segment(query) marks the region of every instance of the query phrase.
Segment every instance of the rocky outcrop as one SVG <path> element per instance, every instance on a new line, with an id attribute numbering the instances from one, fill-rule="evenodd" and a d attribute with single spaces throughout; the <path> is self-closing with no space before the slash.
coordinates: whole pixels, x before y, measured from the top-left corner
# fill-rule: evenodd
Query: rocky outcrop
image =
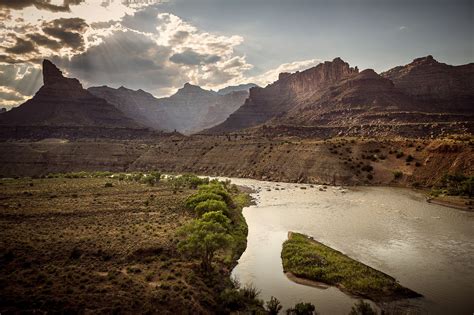
<path id="1" fill-rule="evenodd" d="M 399 66 L 389 70 L 380 75 L 391 80 L 398 89 L 425 104 L 423 111 L 444 111 L 457 112 L 469 110 L 473 112 L 474 96 L 474 63 L 458 66 L 453 66 L 438 62 L 431 55 L 424 57 L 415 59 L 411 63 L 404 66 Z"/>
<path id="2" fill-rule="evenodd" d="M 169 97 L 161 98 L 155 98 L 150 94 L 141 90 L 135 91 L 122 87 L 115 89 L 105 86 L 88 88 L 92 94 L 105 99 L 130 117 L 146 126 L 157 130 L 176 131 L 187 134 L 195 133 L 223 122 L 229 115 L 240 107 L 248 96 L 248 91 L 244 90 L 238 91 L 232 91 L 222 95 L 221 94 L 203 89 L 200 87 L 187 83 L 173 95 Z"/>
<path id="3" fill-rule="evenodd" d="M 404 134 L 414 129 L 421 131 L 414 133 L 418 136 L 429 136 L 433 133 L 421 134 L 431 129 L 430 124 L 446 124 L 446 128 L 451 128 L 453 123 L 463 123 L 469 131 L 474 121 L 474 113 L 473 64 L 455 67 L 439 63 L 430 56 L 417 59 L 411 64 L 403 67 L 398 67 L 380 75 L 370 69 L 359 72 L 357 67 L 353 68 L 339 58 L 318 65 L 302 72 L 290 73 L 281 73 L 278 80 L 265 88 L 252 88 L 246 103 L 223 123 L 209 130 L 209 133 L 233 132 L 253 127 L 252 131 L 258 130 L 263 131 L 262 127 L 279 126 L 293 127 L 294 130 L 304 127 L 320 130 L 325 129 L 332 135 L 335 130 L 339 130 L 338 135 L 354 134 L 354 130 L 364 130 L 364 134 L 375 136 L 382 131 L 384 136 L 392 130 L 396 134 Z M 312 134 L 312 136 L 324 136 L 327 132 L 323 134 Z M 463 128 L 452 128 L 457 131 Z"/>
<path id="4" fill-rule="evenodd" d="M 225 95 L 233 92 L 237 92 L 244 91 L 248 92 L 250 89 L 250 88 L 257 87 L 257 85 L 252 83 L 247 83 L 249 84 L 242 84 L 235 86 L 229 86 L 221 89 L 216 92 L 221 95 Z"/>
<path id="5" fill-rule="evenodd" d="M 300 99 L 320 94 L 331 85 L 343 79 L 354 75 L 358 73 L 357 68 L 352 68 L 338 57 L 331 62 L 325 62 L 302 72 L 297 72 L 292 74 L 284 73 L 280 75 L 278 80 L 264 88 L 251 88 L 249 97 L 241 108 L 234 113 L 222 124 L 212 128 L 209 132 L 214 133 L 234 131 L 247 128 L 261 124 L 275 117 L 283 115 L 294 106 Z"/>
<path id="6" fill-rule="evenodd" d="M 93 95 L 83 88 L 81 84 L 77 79 L 64 77 L 59 69 L 51 61 L 43 60 L 43 78 L 44 84 L 32 98 L 23 104 L 5 113 L 0 116 L 0 125 L 6 125 L 18 127 L 22 126 L 93 127 L 116 128 L 124 128 L 139 129 L 143 127 L 128 117 L 122 112 L 115 107 L 104 100 Z"/>

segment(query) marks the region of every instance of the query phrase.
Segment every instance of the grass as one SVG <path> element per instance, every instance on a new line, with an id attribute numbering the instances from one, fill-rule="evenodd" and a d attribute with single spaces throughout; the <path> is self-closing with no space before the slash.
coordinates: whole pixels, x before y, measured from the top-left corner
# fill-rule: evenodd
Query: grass
<path id="1" fill-rule="evenodd" d="M 1 179 L 0 203 L 0 313 L 60 312 L 69 313 L 97 312 L 104 313 L 157 313 L 164 314 L 201 313 L 205 314 L 221 311 L 220 293 L 231 287 L 230 272 L 246 246 L 247 231 L 240 204 L 231 209 L 232 231 L 237 240 L 236 245 L 216 260 L 215 273 L 205 274 L 200 271 L 198 261 L 181 255 L 177 251 L 178 229 L 196 217 L 196 213 L 186 207 L 186 200 L 198 190 L 191 185 L 183 185 L 177 191 L 173 181 L 161 180 L 152 186 L 140 181 L 130 180 L 105 172 L 100 174 L 80 172 L 66 175 L 59 174 L 41 179 Z"/>
<path id="2" fill-rule="evenodd" d="M 296 233 L 290 233 L 289 239 L 284 242 L 281 255 L 283 264 L 284 271 L 293 273 L 295 276 L 336 286 L 342 290 L 354 295 L 371 299 L 375 301 L 388 300 L 419 296 L 418 294 L 408 289 L 403 287 L 392 277 L 359 262 L 337 251 L 302 234 Z"/>

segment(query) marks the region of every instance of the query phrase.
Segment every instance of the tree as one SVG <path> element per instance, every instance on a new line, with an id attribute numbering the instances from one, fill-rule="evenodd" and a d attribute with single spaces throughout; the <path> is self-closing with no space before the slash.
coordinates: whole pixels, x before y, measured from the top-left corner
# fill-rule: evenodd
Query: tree
<path id="1" fill-rule="evenodd" d="M 224 201 L 214 200 L 207 200 L 199 203 L 195 208 L 195 210 L 198 215 L 202 215 L 209 212 L 220 211 L 226 214 L 227 214 L 228 210 L 226 203 Z"/>
<path id="2" fill-rule="evenodd" d="M 277 315 L 282 308 L 282 306 L 279 300 L 273 296 L 272 296 L 269 301 L 266 302 L 266 307 L 268 311 L 269 315 Z"/>
<path id="3" fill-rule="evenodd" d="M 310 303 L 306 303 L 300 302 L 301 303 L 297 303 L 294 307 L 287 310 L 287 314 L 290 315 L 314 315 L 318 313 L 316 312 L 315 311 L 315 307 L 314 305 Z"/>
<path id="4" fill-rule="evenodd" d="M 201 265 L 204 270 L 208 271 L 212 269 L 212 262 L 217 251 L 226 248 L 232 243 L 233 239 L 231 235 L 228 232 L 230 221 L 221 211 L 217 211 L 213 212 L 209 212 L 204 214 L 201 219 L 197 219 L 192 221 L 181 229 L 180 234 L 184 235 L 187 237 L 178 243 L 178 249 L 182 252 L 201 257 Z"/>
<path id="5" fill-rule="evenodd" d="M 369 303 L 362 301 L 364 300 L 358 300 L 360 301 L 352 306 L 351 313 L 350 311 L 349 315 L 375 315 L 377 314 L 375 310 L 373 309 Z"/>

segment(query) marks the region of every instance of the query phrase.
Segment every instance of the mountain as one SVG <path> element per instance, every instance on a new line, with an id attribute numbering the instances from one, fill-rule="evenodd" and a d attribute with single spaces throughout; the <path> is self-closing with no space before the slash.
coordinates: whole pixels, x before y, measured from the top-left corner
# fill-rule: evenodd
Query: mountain
<path id="1" fill-rule="evenodd" d="M 252 83 L 247 83 L 249 84 L 242 84 L 235 86 L 229 86 L 221 89 L 216 92 L 221 95 L 225 95 L 233 92 L 246 91 L 248 92 L 251 89 L 249 88 L 258 87 L 257 85 Z"/>
<path id="2" fill-rule="evenodd" d="M 380 74 L 384 77 L 391 80 L 398 89 L 411 96 L 415 99 L 430 104 L 432 110 L 447 110 L 457 112 L 472 110 L 474 102 L 474 63 L 457 66 L 448 65 L 437 61 L 430 55 L 425 57 L 415 59 L 413 62 L 404 66 L 399 66 Z"/>
<path id="3" fill-rule="evenodd" d="M 138 128 L 143 128 L 140 125 L 103 99 L 96 97 L 83 88 L 81 84 L 77 79 L 64 77 L 62 73 L 53 63 L 48 60 L 44 60 L 42 65 L 43 67 L 43 80 L 44 84 L 32 98 L 21 105 L 8 111 L 0 115 L 0 125 L 19 126 L 75 127 Z"/>
<path id="4" fill-rule="evenodd" d="M 248 91 L 237 91 L 222 95 L 216 92 L 205 90 L 198 86 L 187 83 L 173 95 L 169 97 L 161 98 L 155 98 L 150 94 L 141 90 L 135 91 L 123 87 L 116 89 L 104 86 L 88 88 L 92 94 L 105 99 L 133 119 L 145 125 L 154 129 L 171 131 L 174 130 L 187 134 L 195 133 L 223 122 L 229 115 L 240 107 L 248 96 Z"/>
<path id="5" fill-rule="evenodd" d="M 143 125 L 156 130 L 174 130 L 170 124 L 170 118 L 168 117 L 166 112 L 160 104 L 158 99 L 151 94 L 140 89 L 135 91 L 124 87 L 123 86 L 116 89 L 104 85 L 99 87 L 91 87 L 87 90 L 92 94 L 100 98 L 107 100 L 107 102 L 114 105 L 118 109 L 128 116 L 132 118 Z"/>
<path id="6" fill-rule="evenodd" d="M 472 103 L 473 91 L 472 89 L 474 64 L 455 67 L 437 63 L 431 56 L 414 60 L 409 66 L 398 67 L 380 75 L 370 69 L 359 72 L 357 67 L 353 68 L 339 58 L 318 65 L 305 71 L 293 73 L 281 73 L 278 80 L 265 88 L 252 88 L 245 104 L 234 113 L 223 123 L 208 130 L 211 133 L 230 132 L 257 126 L 280 126 L 300 128 L 304 127 L 317 128 L 333 129 L 334 133 L 343 134 L 369 126 L 372 130 L 391 127 L 398 129 L 403 125 L 414 124 L 439 123 L 453 123 L 461 121 L 474 122 Z M 444 87 L 445 83 L 452 87 L 454 93 Z"/>

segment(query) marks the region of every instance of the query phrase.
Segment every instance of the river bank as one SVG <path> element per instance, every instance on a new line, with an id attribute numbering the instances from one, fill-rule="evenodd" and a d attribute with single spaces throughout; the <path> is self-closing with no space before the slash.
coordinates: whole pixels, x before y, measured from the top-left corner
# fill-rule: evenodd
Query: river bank
<path id="1" fill-rule="evenodd" d="M 426 202 L 425 195 L 417 191 L 391 187 L 356 187 L 348 189 L 308 184 L 278 183 L 245 179 L 232 179 L 236 184 L 248 186 L 258 191 L 253 196 L 258 204 L 245 208 L 243 212 L 249 227 L 247 248 L 232 273 L 243 283 L 252 283 L 262 291 L 261 298 L 266 300 L 273 296 L 279 298 L 285 309 L 300 301 L 312 302 L 320 314 L 347 314 L 358 300 L 334 287 L 318 288 L 292 282 L 284 273 L 280 256 L 283 242 L 287 239 L 287 231 L 300 231 L 361 262 L 396 278 L 402 286 L 407 287 L 423 295 L 421 299 L 404 299 L 393 302 L 380 303 L 381 308 L 390 312 L 404 312 L 438 314 L 468 312 L 472 305 L 469 293 L 474 290 L 474 264 L 470 258 L 474 253 L 472 245 L 474 226 L 474 218 L 471 212 L 459 211 Z"/>
<path id="2" fill-rule="evenodd" d="M 298 283 L 309 284 L 313 285 L 317 287 L 322 283 L 329 285 L 335 286 L 342 291 L 354 296 L 362 298 L 367 298 L 375 302 L 392 301 L 401 299 L 421 297 L 421 295 L 411 290 L 401 286 L 394 278 L 384 273 L 374 269 L 347 256 L 342 253 L 327 246 L 303 234 L 292 232 L 288 232 L 288 239 L 283 243 L 281 255 L 284 273 L 292 280 Z"/>

